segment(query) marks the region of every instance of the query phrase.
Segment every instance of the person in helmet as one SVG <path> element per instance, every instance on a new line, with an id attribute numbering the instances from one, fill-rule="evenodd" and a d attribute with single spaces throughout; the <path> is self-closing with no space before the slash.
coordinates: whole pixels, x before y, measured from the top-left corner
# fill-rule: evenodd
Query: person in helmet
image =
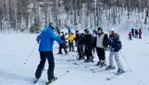
<path id="1" fill-rule="evenodd" d="M 122 44 L 119 38 L 120 38 L 119 35 L 120 34 L 118 34 L 113 31 L 110 32 L 109 43 L 109 48 L 110 52 L 109 57 L 109 66 L 105 69 L 107 70 L 111 70 L 115 69 L 114 63 L 113 60 L 113 56 L 115 60 L 118 68 L 117 73 L 118 74 L 124 73 L 123 65 L 122 64 L 120 60 L 119 51 L 121 50 L 122 46 Z"/>

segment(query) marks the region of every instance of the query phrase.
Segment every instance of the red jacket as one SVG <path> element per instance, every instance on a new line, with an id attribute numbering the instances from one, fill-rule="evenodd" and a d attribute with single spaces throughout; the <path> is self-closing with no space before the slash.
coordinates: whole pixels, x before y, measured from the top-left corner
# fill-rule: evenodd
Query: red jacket
<path id="1" fill-rule="evenodd" d="M 75 41 L 78 41 L 79 35 L 80 34 L 76 34 L 75 39 Z"/>
<path id="2" fill-rule="evenodd" d="M 142 35 L 142 31 L 143 30 L 139 29 L 139 34 Z"/>
<path id="3" fill-rule="evenodd" d="M 128 35 L 132 35 L 132 31 L 131 33 L 130 31 Z"/>

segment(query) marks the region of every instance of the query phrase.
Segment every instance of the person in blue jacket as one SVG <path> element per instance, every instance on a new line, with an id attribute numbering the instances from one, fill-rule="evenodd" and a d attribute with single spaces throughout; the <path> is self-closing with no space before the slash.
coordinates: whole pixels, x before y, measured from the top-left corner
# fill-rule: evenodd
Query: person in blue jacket
<path id="1" fill-rule="evenodd" d="M 59 44 L 63 44 L 64 46 L 64 41 L 63 41 L 56 35 L 54 31 L 53 32 L 54 27 L 50 26 L 52 25 L 50 23 L 49 26 L 45 27 L 41 33 L 37 36 L 37 39 L 36 39 L 39 44 L 40 60 L 40 62 L 35 73 L 36 80 L 35 81 L 36 83 L 41 76 L 46 60 L 47 58 L 49 66 L 48 69 L 47 73 L 48 75 L 48 80 L 47 84 L 51 83 L 52 81 L 56 79 L 56 77 L 54 75 L 55 61 L 54 63 L 53 48 L 54 40 L 56 40 Z"/>
<path id="2" fill-rule="evenodd" d="M 121 50 L 122 46 L 122 44 L 120 40 L 119 34 L 118 34 L 113 31 L 111 31 L 109 38 L 109 48 L 110 52 L 109 57 L 109 66 L 105 69 L 107 70 L 111 70 L 115 69 L 115 66 L 112 64 L 114 64 L 113 57 L 114 57 L 118 68 L 117 73 L 117 74 L 121 74 L 124 73 L 124 69 L 122 64 L 120 60 L 119 51 Z"/>

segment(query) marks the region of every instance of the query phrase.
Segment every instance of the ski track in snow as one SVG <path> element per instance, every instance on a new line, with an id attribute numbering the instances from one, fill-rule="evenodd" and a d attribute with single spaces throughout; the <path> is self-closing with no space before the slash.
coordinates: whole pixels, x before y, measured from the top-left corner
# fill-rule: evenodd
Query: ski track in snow
<path id="1" fill-rule="evenodd" d="M 55 42 L 54 53 L 56 66 L 55 71 L 55 75 L 58 76 L 62 75 L 62 74 L 68 70 L 70 71 L 67 75 L 59 79 L 54 83 L 51 85 L 149 85 L 149 78 L 148 74 L 149 70 L 149 63 L 148 65 L 149 57 L 149 51 L 148 53 L 149 47 L 149 40 L 144 35 L 143 39 L 134 39 L 130 41 L 126 38 L 128 38 L 127 33 L 122 33 L 121 35 L 121 39 L 123 46 L 122 51 L 124 55 L 132 70 L 132 72 L 128 72 L 110 81 L 107 81 L 106 78 L 112 76 L 116 73 L 116 70 L 110 71 L 99 71 L 103 69 L 103 68 L 94 67 L 98 59 L 95 53 L 94 55 L 96 56 L 95 61 L 94 63 L 84 63 L 79 65 L 75 65 L 72 63 L 81 63 L 84 61 L 80 61 L 74 60 L 72 59 L 76 59 L 77 55 L 77 53 L 75 52 L 71 52 L 67 55 L 63 54 L 64 55 L 59 55 L 57 54 L 58 50 L 58 46 Z M 0 34 L 0 64 L 0 85 L 33 85 L 34 75 L 34 73 L 36 69 L 39 62 L 39 60 L 38 45 L 32 54 L 27 64 L 25 65 L 24 63 L 30 52 L 34 46 L 36 42 L 36 35 L 26 34 L 11 34 L 5 35 L 7 34 Z M 45 85 L 45 83 L 47 79 L 47 72 L 43 71 L 42 77 L 36 85 Z M 120 56 L 125 68 L 125 70 L 129 70 L 125 62 L 120 53 Z M 93 73 L 89 70 L 91 69 L 95 69 L 96 70 L 100 72 Z M 108 60 L 109 52 L 106 52 L 107 62 L 108 64 Z M 47 69 L 47 63 L 44 68 Z M 67 61 L 70 60 L 69 62 Z"/>

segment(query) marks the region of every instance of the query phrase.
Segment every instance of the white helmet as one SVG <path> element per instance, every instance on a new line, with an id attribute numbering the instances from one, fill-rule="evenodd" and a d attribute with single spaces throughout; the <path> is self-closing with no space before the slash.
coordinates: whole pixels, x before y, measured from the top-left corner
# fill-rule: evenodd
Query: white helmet
<path id="1" fill-rule="evenodd" d="M 109 29 L 110 32 L 115 30 L 113 29 L 115 28 L 113 28 Z"/>

